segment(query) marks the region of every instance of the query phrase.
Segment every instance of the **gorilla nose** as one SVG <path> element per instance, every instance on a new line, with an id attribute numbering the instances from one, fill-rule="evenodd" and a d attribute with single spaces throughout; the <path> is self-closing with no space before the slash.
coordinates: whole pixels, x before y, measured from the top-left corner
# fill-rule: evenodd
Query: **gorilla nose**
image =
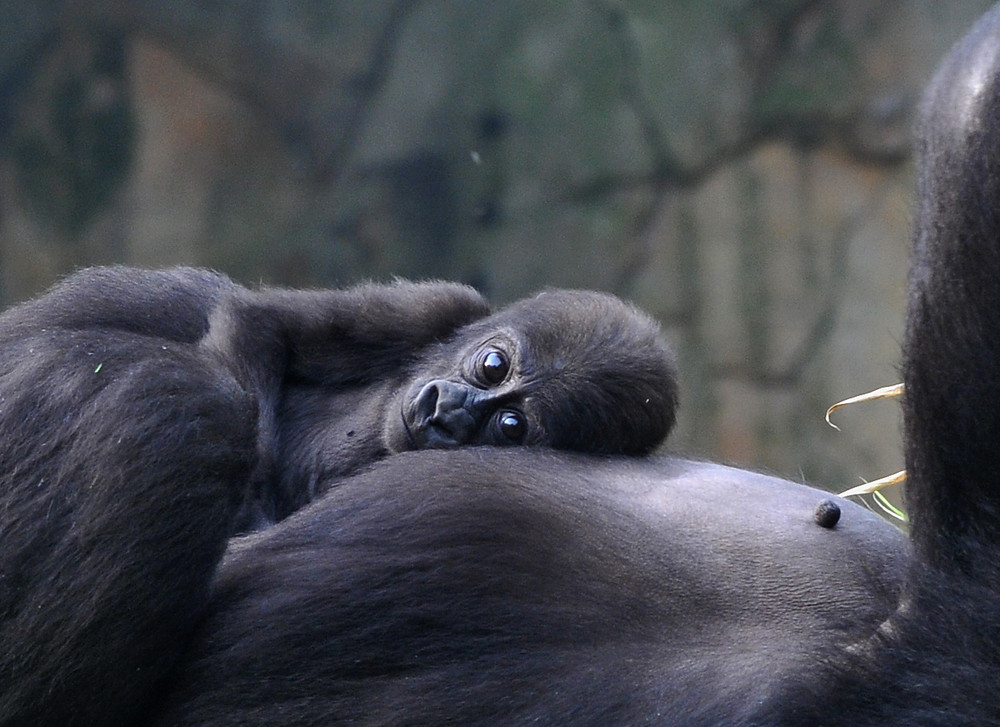
<path id="1" fill-rule="evenodd" d="M 434 380 L 425 385 L 418 394 L 415 403 L 416 416 L 415 421 L 416 429 L 413 433 L 419 444 L 424 447 L 451 447 L 470 443 L 476 428 L 476 421 L 472 411 L 474 403 L 471 389 L 464 385 L 445 380 Z"/>

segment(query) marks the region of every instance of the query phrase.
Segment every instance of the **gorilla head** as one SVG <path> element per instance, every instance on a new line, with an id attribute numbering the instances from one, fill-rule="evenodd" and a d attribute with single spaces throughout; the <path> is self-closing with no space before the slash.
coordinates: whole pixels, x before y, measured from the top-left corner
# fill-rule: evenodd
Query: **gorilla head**
<path id="1" fill-rule="evenodd" d="M 401 282 L 386 286 L 369 285 L 342 291 L 307 292 L 282 290 L 239 291 L 224 298 L 212 313 L 202 347 L 214 351 L 260 401 L 260 465 L 251 501 L 260 505 L 264 523 L 287 516 L 322 492 L 322 483 L 357 471 L 393 452 L 472 445 L 527 445 L 599 454 L 644 454 L 661 444 L 674 424 L 677 405 L 677 377 L 674 358 L 654 320 L 612 296 L 595 292 L 556 290 L 543 292 L 492 314 L 470 289 L 450 284 Z"/>
<path id="2" fill-rule="evenodd" d="M 674 423 L 678 390 L 672 360 L 660 337 L 658 327 L 651 319 L 609 295 L 572 291 L 550 291 L 514 304 L 494 315 L 461 328 L 447 344 L 439 346 L 416 365 L 409 384 L 400 389 L 398 401 L 387 407 L 385 434 L 387 449 L 392 452 L 473 444 L 523 444 L 584 452 L 635 454 L 648 453 L 664 439 Z"/>

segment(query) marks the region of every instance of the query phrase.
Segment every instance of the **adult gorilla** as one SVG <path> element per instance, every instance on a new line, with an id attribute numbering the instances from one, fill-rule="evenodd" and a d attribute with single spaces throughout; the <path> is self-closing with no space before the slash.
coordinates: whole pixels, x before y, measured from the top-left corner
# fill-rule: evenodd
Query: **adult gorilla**
<path id="1" fill-rule="evenodd" d="M 1000 725 L 995 675 L 1000 674 L 1000 323 L 1000 12 L 997 5 L 947 58 L 924 98 L 919 129 L 919 189 L 904 357 L 906 453 L 913 549 L 884 524 L 846 503 L 836 528 L 819 528 L 809 514 L 819 494 L 807 488 L 713 465 L 666 460 L 643 462 L 476 449 L 405 454 L 334 488 L 323 498 L 268 532 L 234 543 L 219 569 L 205 618 L 153 711 L 157 724 L 431 724 L 955 725 Z"/>
<path id="2" fill-rule="evenodd" d="M 337 484 L 318 469 L 316 486 L 329 492 L 274 527 L 233 541 L 220 563 L 227 525 L 256 447 L 255 422 L 243 413 L 244 390 L 213 368 L 181 357 L 121 375 L 108 417 L 78 415 L 99 409 L 102 395 L 84 345 L 38 356 L 40 373 L 3 370 L 4 407 L 22 414 L 24 431 L 4 428 L 3 466 L 22 479 L 58 476 L 80 484 L 54 497 L 18 491 L 33 507 L 4 498 L 4 595 L 0 715 L 4 724 L 405 724 L 1000 725 L 994 680 L 1000 666 L 1000 386 L 996 329 L 1000 300 L 1000 11 L 995 9 L 952 54 L 929 90 L 922 115 L 920 200 L 904 362 L 907 451 L 914 549 L 889 526 L 849 503 L 833 529 L 814 523 L 813 507 L 823 495 L 809 488 L 715 465 L 484 447 L 402 453 Z M 57 402 L 68 423 L 53 437 L 37 424 L 53 420 L 31 397 Z M 149 391 L 172 402 L 172 407 L 140 407 Z M 173 432 L 172 459 L 162 456 L 163 431 Z M 30 549 L 20 538 L 40 532 Z"/>

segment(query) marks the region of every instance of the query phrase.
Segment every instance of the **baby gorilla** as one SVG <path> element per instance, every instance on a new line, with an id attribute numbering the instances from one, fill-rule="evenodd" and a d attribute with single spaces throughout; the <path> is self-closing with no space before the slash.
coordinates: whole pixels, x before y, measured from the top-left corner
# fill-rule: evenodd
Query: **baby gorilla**
<path id="1" fill-rule="evenodd" d="M 256 384 L 262 406 L 262 461 L 273 441 L 273 464 L 258 493 L 266 522 L 286 516 L 324 492 L 335 480 L 354 473 L 382 457 L 407 450 L 479 445 L 547 447 L 599 454 L 642 455 L 662 444 L 675 422 L 678 392 L 675 360 L 653 319 L 611 295 L 593 292 L 557 290 L 543 292 L 490 315 L 484 301 L 470 289 L 449 283 L 400 283 L 318 293 L 266 290 L 251 293 L 213 318 L 207 341 L 222 341 L 237 363 L 285 357 L 284 363 L 257 365 L 256 372 L 274 377 Z M 272 346 L 270 353 L 249 355 L 263 344 Z M 269 322 L 278 324 L 283 333 L 265 333 Z M 310 302 L 301 296 L 319 296 Z"/>
<path id="2" fill-rule="evenodd" d="M 73 275 L 44 296 L 7 312 L 3 318 L 5 340 L 21 342 L 31 350 L 86 347 L 106 352 L 99 373 L 109 378 L 126 367 L 185 357 L 192 369 L 205 367 L 233 380 L 248 395 L 246 416 L 256 422 L 257 446 L 236 531 L 250 530 L 284 518 L 326 490 L 332 483 L 390 454 L 412 449 L 483 445 L 524 445 L 609 454 L 643 455 L 662 443 L 676 420 L 677 380 L 674 359 L 653 319 L 610 295 L 578 291 L 547 291 L 493 313 L 474 289 L 451 283 L 368 284 L 342 290 L 302 291 L 268 288 L 249 290 L 214 272 L 191 269 L 149 271 L 127 268 L 96 268 Z M 149 408 L 191 406 L 174 398 L 148 401 Z M 167 449 L 174 433 L 157 433 Z M 106 358 L 112 345 L 122 360 Z"/>

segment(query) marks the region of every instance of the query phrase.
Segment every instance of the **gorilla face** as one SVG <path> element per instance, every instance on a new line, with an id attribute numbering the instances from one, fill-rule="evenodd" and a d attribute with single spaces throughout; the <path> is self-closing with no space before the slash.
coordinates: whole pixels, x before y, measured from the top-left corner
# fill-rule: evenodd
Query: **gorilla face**
<path id="1" fill-rule="evenodd" d="M 389 452 L 468 445 L 530 445 L 589 452 L 638 454 L 650 451 L 666 437 L 676 418 L 677 380 L 673 357 L 661 339 L 657 325 L 648 317 L 609 295 L 578 291 L 547 291 L 463 328 L 449 342 L 430 352 L 386 411 L 385 443 Z"/>
<path id="2" fill-rule="evenodd" d="M 531 411 L 531 400 L 525 393 L 525 377 L 517 357 L 517 343 L 505 336 L 498 336 L 473 348 L 456 369 L 451 378 L 436 378 L 426 382 L 417 379 L 403 394 L 399 421 L 409 446 L 393 447 L 396 452 L 406 449 L 443 448 L 471 444 L 505 445 L 544 442 L 544 413 Z"/>

